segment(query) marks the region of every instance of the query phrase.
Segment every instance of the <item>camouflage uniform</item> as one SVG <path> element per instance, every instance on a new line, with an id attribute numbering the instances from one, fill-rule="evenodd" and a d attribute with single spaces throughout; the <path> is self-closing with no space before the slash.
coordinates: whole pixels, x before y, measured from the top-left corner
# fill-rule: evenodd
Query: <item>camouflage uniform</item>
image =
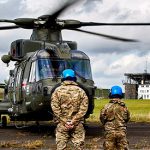
<path id="1" fill-rule="evenodd" d="M 85 136 L 85 132 L 82 122 L 84 119 L 84 115 L 86 114 L 88 107 L 88 98 L 84 91 L 80 88 L 76 82 L 70 81 L 63 81 L 60 86 L 56 88 L 54 92 L 52 93 L 51 102 L 51 106 L 54 113 L 54 114 L 58 120 L 58 122 L 56 130 L 56 138 L 57 150 L 61 150 L 66 149 L 67 143 L 70 137 L 73 143 L 75 148 L 78 149 L 83 149 Z M 73 120 L 74 128 L 70 130 L 69 130 L 65 127 L 65 123 L 69 120 Z"/>
<path id="2" fill-rule="evenodd" d="M 126 136 L 126 124 L 129 120 L 130 118 L 130 114 L 124 102 L 119 99 L 111 99 L 109 103 L 105 105 L 103 109 L 101 110 L 100 115 L 100 119 L 103 125 L 104 125 L 105 135 L 104 145 L 104 150 L 128 150 L 128 142 Z"/>

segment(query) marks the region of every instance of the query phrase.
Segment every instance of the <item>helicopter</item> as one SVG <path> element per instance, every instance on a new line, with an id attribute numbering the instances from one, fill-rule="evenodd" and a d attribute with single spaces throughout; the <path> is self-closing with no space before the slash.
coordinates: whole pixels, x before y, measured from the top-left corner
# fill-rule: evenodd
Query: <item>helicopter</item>
<path id="1" fill-rule="evenodd" d="M 63 70 L 69 68 L 74 70 L 76 74 L 78 83 L 80 87 L 84 89 L 89 99 L 89 104 L 85 119 L 89 117 L 93 113 L 94 107 L 94 95 L 96 87 L 92 78 L 92 73 L 91 69 L 90 60 L 88 56 L 82 51 L 78 50 L 76 41 L 66 41 L 62 39 L 61 30 L 72 30 L 85 33 L 104 37 L 109 39 L 121 41 L 126 42 L 136 42 L 136 39 L 128 39 L 120 37 L 107 35 L 83 30 L 78 28 L 89 26 L 105 26 L 110 25 L 114 26 L 143 25 L 150 25 L 149 23 L 110 23 L 88 22 L 82 22 L 78 20 L 73 20 L 69 19 L 65 20 L 59 19 L 58 18 L 64 11 L 73 5 L 82 0 L 72 0 L 74 1 L 69 1 L 63 5 L 58 9 L 49 15 L 43 15 L 37 18 L 18 18 L 13 20 L 1 19 L 0 18 L 0 22 L 7 23 L 12 23 L 15 25 L 7 26 L 0 26 L 0 30 L 7 30 L 20 28 L 33 30 L 30 39 L 18 39 L 12 42 L 10 50 L 7 55 L 3 55 L 1 59 L 4 63 L 9 64 L 11 60 L 15 62 L 13 70 L 10 70 L 8 83 L 0 84 L 0 87 L 4 88 L 4 100 L 0 104 L 0 115 L 5 114 L 9 114 L 11 121 L 48 121 L 53 119 L 53 113 L 50 106 L 50 98 L 52 93 L 55 89 L 61 82 L 62 77 L 61 74 Z M 3 126 L 7 125 L 6 118 L 2 118 L 2 122 Z"/>

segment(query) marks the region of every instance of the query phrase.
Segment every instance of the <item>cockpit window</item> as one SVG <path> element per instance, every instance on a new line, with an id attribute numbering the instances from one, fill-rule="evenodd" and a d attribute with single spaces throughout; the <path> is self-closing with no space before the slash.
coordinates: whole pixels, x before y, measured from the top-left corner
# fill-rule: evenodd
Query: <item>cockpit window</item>
<path id="1" fill-rule="evenodd" d="M 86 79 L 90 79 L 91 81 L 92 77 L 90 63 L 90 61 L 85 59 L 86 60 L 81 59 L 83 60 L 77 59 L 72 59 L 67 62 L 69 62 L 68 66 L 69 65 L 71 69 L 72 69 L 76 72 L 77 76 L 79 76 L 80 78 L 80 76 Z"/>
<path id="2" fill-rule="evenodd" d="M 39 77 L 39 79 L 44 79 L 54 77 L 60 77 L 62 72 L 65 68 L 65 66 L 64 61 L 60 60 L 46 59 L 38 59 L 37 62 L 37 68 L 38 72 L 37 73 Z"/>
<path id="3" fill-rule="evenodd" d="M 36 72 L 36 79 L 39 80 L 48 78 L 61 77 L 62 71 L 65 69 L 69 68 L 74 70 L 78 78 L 79 77 L 83 77 L 83 78 L 92 80 L 92 76 L 91 72 L 90 61 L 86 59 L 67 59 L 63 60 L 59 59 L 55 59 L 41 58 L 42 59 L 37 59 Z"/>

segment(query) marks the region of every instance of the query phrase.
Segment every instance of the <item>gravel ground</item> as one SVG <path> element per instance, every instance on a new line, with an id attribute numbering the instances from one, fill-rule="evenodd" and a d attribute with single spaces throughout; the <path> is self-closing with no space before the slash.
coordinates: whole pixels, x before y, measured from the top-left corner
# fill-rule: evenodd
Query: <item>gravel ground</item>
<path id="1" fill-rule="evenodd" d="M 43 124 L 39 126 L 31 125 L 27 127 L 23 128 L 16 129 L 15 126 L 11 125 L 6 128 L 0 128 L 0 150 L 26 150 L 30 149 L 45 150 L 52 150 L 56 149 L 55 141 L 55 137 L 54 133 L 55 127 L 53 124 L 47 125 Z M 150 123 L 129 123 L 128 126 L 128 132 L 127 137 L 129 141 L 129 148 L 132 149 L 150 150 Z M 102 149 L 103 139 L 103 131 L 102 127 L 98 124 L 92 124 L 89 124 L 85 127 L 86 131 L 86 135 L 85 146 L 87 150 L 98 150 Z M 68 150 L 72 150 L 72 144 L 69 142 L 68 146 Z"/>

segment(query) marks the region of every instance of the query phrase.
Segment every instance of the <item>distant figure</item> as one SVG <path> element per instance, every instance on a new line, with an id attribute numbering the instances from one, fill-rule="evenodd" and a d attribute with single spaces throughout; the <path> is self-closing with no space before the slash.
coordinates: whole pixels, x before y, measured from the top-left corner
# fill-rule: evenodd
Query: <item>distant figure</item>
<path id="1" fill-rule="evenodd" d="M 67 145 L 67 141 L 68 142 L 70 138 L 74 145 L 74 149 L 79 150 L 83 150 L 84 146 L 85 136 L 85 131 L 83 125 L 84 115 L 86 114 L 88 107 L 88 98 L 84 90 L 80 88 L 76 82 L 75 72 L 71 69 L 67 69 L 63 71 L 62 76 L 63 77 L 61 85 L 56 88 L 52 94 L 51 101 L 51 105 L 54 115 L 57 119 L 58 120 L 57 124 L 56 133 L 56 138 L 57 150 L 62 150 L 66 149 Z"/>
<path id="2" fill-rule="evenodd" d="M 105 105 L 102 109 L 100 113 L 100 120 L 104 126 L 104 146 L 103 144 L 104 150 L 128 150 L 128 142 L 126 136 L 126 124 L 129 120 L 130 118 L 130 114 L 125 104 L 121 99 L 123 98 L 122 88 L 118 86 L 113 86 L 111 89 L 109 96 L 110 100 L 108 104 Z"/>
<path id="3" fill-rule="evenodd" d="M 52 77 L 52 73 L 49 65 L 43 65 L 40 70 L 40 78 L 43 79 L 50 77 Z"/>

